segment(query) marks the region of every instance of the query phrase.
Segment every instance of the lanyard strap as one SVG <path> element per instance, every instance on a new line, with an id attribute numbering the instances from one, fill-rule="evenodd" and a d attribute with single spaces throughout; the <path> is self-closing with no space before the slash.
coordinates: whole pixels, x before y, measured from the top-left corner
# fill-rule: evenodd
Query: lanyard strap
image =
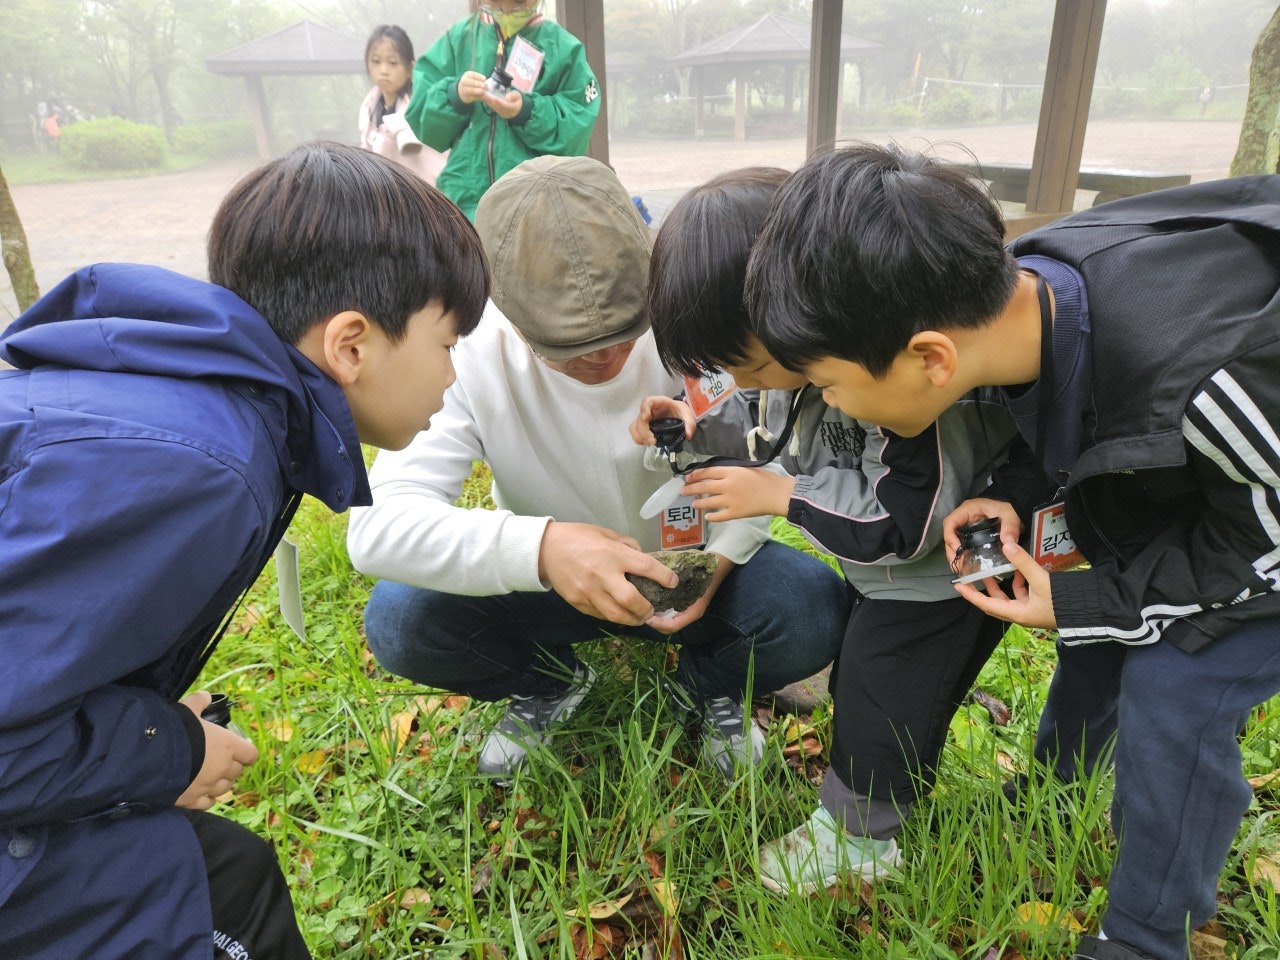
<path id="1" fill-rule="evenodd" d="M 767 465 L 777 458 L 786 447 L 792 435 L 804 398 L 813 385 L 805 384 L 793 397 L 784 428 L 777 441 L 766 458 L 756 460 L 726 456 L 713 456 L 701 461 L 694 462 L 682 468 L 671 462 L 673 474 L 678 476 L 686 474 L 694 470 L 718 466 L 728 466 L 753 468 Z"/>

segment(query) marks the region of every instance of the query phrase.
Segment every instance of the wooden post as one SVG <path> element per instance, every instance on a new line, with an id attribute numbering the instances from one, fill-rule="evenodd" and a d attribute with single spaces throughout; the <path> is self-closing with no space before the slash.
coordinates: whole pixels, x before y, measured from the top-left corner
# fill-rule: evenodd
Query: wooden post
<path id="1" fill-rule="evenodd" d="M 746 79 L 740 75 L 735 78 L 735 141 L 742 141 L 746 140 L 745 131 L 746 103 Z"/>
<path id="2" fill-rule="evenodd" d="M 834 145 L 836 133 L 836 119 L 839 106 L 839 78 L 843 0 L 814 0 L 811 22 L 809 97 L 806 154 L 810 156 Z"/>
<path id="3" fill-rule="evenodd" d="M 694 139 L 702 139 L 705 133 L 704 104 L 702 89 L 701 68 L 696 66 L 691 68 L 691 83 L 694 100 Z"/>
<path id="4" fill-rule="evenodd" d="M 604 163 L 609 164 L 609 142 L 605 53 L 603 0 L 559 0 L 556 4 L 556 17 L 559 24 L 583 43 L 588 62 L 594 74 L 601 101 L 599 113 L 590 138 L 587 155 Z"/>
<path id="5" fill-rule="evenodd" d="M 1028 212 L 1072 211 L 1073 207 L 1107 0 L 1057 0 L 1026 206 Z"/>
<path id="6" fill-rule="evenodd" d="M 270 160 L 275 154 L 270 116 L 262 76 L 255 74 L 245 74 L 245 78 L 251 109 L 259 157 L 264 160 Z"/>

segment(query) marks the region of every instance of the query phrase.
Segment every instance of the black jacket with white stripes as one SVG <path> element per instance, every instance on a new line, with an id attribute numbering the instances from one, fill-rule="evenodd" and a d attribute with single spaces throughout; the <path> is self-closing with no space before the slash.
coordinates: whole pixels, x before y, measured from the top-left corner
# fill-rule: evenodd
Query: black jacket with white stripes
<path id="1" fill-rule="evenodd" d="M 1069 264 L 1082 275 L 1087 292 L 1093 356 L 1091 425 L 1066 487 L 1067 521 L 1091 568 L 1051 576 L 1055 614 L 1063 642 L 1117 641 L 1139 645 L 1165 638 L 1190 652 L 1248 620 L 1280 617 L 1280 276 L 1280 176 L 1258 176 L 1208 182 L 1100 205 L 1017 239 L 1009 248 L 1017 257 L 1036 253 Z"/>

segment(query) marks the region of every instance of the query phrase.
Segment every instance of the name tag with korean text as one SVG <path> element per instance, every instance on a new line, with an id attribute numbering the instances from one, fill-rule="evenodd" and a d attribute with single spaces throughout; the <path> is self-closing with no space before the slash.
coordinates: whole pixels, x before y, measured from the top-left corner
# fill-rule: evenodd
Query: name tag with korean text
<path id="1" fill-rule="evenodd" d="M 661 549 L 669 550 L 702 546 L 705 542 L 705 522 L 702 512 L 697 510 L 693 505 L 696 498 L 691 496 L 681 496 L 664 508 L 659 516 Z"/>
<path id="2" fill-rule="evenodd" d="M 726 399 L 737 389 L 736 384 L 731 376 L 723 371 L 712 374 L 705 374 L 700 377 L 684 377 L 686 400 L 696 417 L 700 419 L 705 413 Z"/>
<path id="3" fill-rule="evenodd" d="M 1033 516 L 1033 556 L 1036 563 L 1050 572 L 1062 572 L 1084 564 L 1086 560 L 1077 547 L 1068 528 L 1065 516 L 1065 503 L 1059 502 L 1036 510 Z"/>
<path id="4" fill-rule="evenodd" d="M 506 70 L 512 78 L 511 86 L 524 93 L 531 92 L 540 74 L 545 54 L 530 43 L 522 36 L 517 35 L 512 43 L 511 51 L 506 64 Z"/>

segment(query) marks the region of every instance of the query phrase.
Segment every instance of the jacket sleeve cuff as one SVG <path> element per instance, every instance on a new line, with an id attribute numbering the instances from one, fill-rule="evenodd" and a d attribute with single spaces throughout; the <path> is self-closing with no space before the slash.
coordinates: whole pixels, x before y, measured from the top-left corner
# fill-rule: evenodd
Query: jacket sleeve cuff
<path id="1" fill-rule="evenodd" d="M 503 578 L 507 587 L 513 591 L 548 591 L 551 585 L 539 579 L 538 572 L 541 545 L 547 527 L 554 518 L 548 517 L 517 516 L 513 515 L 504 524 L 493 556 L 502 558 L 500 562 L 505 569 Z"/>
<path id="2" fill-rule="evenodd" d="M 813 475 L 796 475 L 791 495 L 789 499 L 787 512 L 785 516 L 786 520 L 794 526 L 801 527 L 807 501 L 814 482 Z"/>
<path id="3" fill-rule="evenodd" d="M 747 563 L 769 538 L 769 517 L 763 517 L 728 521 L 717 524 L 712 524 L 705 549 L 719 554 L 737 565 Z"/>
<path id="4" fill-rule="evenodd" d="M 458 82 L 455 82 L 448 86 L 446 96 L 448 103 L 453 110 L 460 115 L 465 116 L 469 116 L 474 105 L 463 102 L 458 92 Z"/>
<path id="5" fill-rule="evenodd" d="M 193 711 L 180 703 L 169 705 L 176 713 L 187 736 L 190 745 L 191 765 L 188 783 L 193 782 L 201 769 L 205 756 L 205 738 L 202 722 Z"/>
<path id="6" fill-rule="evenodd" d="M 522 96 L 522 105 L 520 111 L 512 118 L 508 121 L 509 125 L 519 127 L 524 126 L 531 116 L 533 109 L 533 95 L 525 92 Z"/>
<path id="7" fill-rule="evenodd" d="M 1103 609 L 1100 600 L 1102 591 L 1098 570 L 1084 569 L 1050 574 L 1050 588 L 1055 620 L 1059 630 L 1085 627 L 1100 628 L 1105 622 Z"/>

